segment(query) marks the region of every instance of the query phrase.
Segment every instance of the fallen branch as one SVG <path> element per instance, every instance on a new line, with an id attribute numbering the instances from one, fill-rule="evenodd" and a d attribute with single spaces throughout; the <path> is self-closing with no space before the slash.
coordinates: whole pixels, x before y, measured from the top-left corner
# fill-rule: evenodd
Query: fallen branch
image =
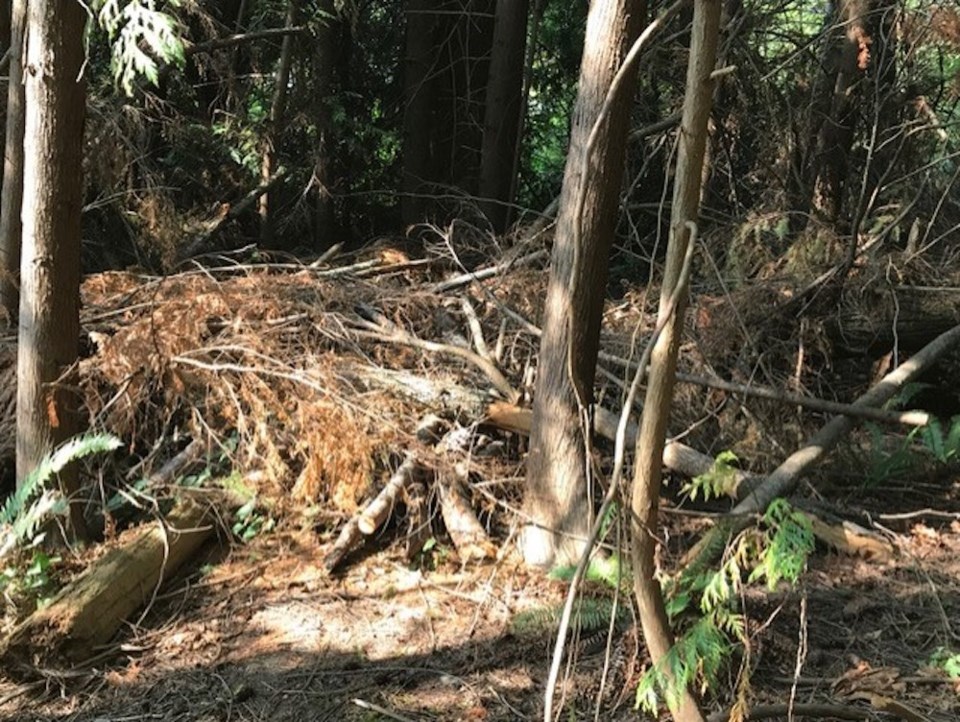
<path id="1" fill-rule="evenodd" d="M 418 464 L 416 456 L 412 453 L 408 453 L 403 461 L 377 496 L 358 514 L 353 517 L 344 527 L 335 543 L 324 559 L 324 564 L 328 572 L 334 570 L 363 537 L 373 534 L 388 518 L 400 494 L 406 486 L 414 481 Z"/>
<path id="2" fill-rule="evenodd" d="M 911 426 L 923 426 L 929 423 L 931 416 L 926 412 L 916 410 L 894 411 L 842 403 L 788 392 L 761 386 L 742 384 L 716 378 L 676 372 L 676 381 L 781 402 L 785 404 L 799 406 L 812 410 L 890 424 L 899 424 Z M 600 352 L 599 359 L 631 370 L 635 365 L 628 360 L 606 353 Z"/>
<path id="3" fill-rule="evenodd" d="M 789 457 L 775 470 L 752 489 L 745 488 L 746 497 L 732 511 L 729 518 L 710 529 L 685 556 L 681 563 L 683 567 L 709 564 L 722 552 L 725 540 L 747 527 L 753 515 L 764 512 L 774 499 L 789 495 L 796 485 L 801 475 L 824 458 L 854 426 L 854 420 L 847 416 L 837 416 L 832 419 L 801 448 Z M 892 398 L 909 382 L 929 367 L 947 351 L 960 341 L 960 325 L 938 337 L 893 371 L 854 402 L 854 406 L 863 408 L 879 406 Z"/>
<path id="4" fill-rule="evenodd" d="M 461 562 L 493 558 L 496 554 L 496 550 L 466 497 L 466 491 L 460 478 L 457 475 L 438 473 L 438 486 L 442 518 Z"/>
<path id="5" fill-rule="evenodd" d="M 547 250 L 539 250 L 523 256 L 472 272 L 467 272 L 438 283 L 429 289 L 434 293 L 443 293 L 477 281 L 485 280 L 499 275 L 511 269 L 525 266 L 548 257 Z"/>
<path id="6" fill-rule="evenodd" d="M 14 628 L 0 646 L 0 663 L 27 671 L 59 662 L 80 663 L 92 657 L 97 647 L 108 642 L 127 617 L 152 599 L 162 583 L 173 575 L 199 548 L 214 530 L 206 521 L 208 508 L 186 498 L 181 498 L 165 520 L 139 528 L 122 544 L 91 564 L 86 571 L 63 589 L 50 604 L 34 613 Z"/>
<path id="7" fill-rule="evenodd" d="M 183 250 L 178 253 L 178 260 L 185 260 L 201 252 L 214 234 L 227 224 L 240 216 L 253 207 L 259 198 L 270 190 L 287 176 L 286 172 L 282 168 L 273 176 L 250 191 L 233 205 L 225 204 L 225 210 L 220 212 L 216 217 L 204 223 L 200 230 Z"/>

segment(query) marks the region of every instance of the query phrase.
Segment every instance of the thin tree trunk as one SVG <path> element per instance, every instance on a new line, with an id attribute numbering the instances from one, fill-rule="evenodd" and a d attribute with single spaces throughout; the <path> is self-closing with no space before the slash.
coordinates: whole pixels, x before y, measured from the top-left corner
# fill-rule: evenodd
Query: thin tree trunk
<path id="1" fill-rule="evenodd" d="M 317 251 L 325 250 L 336 242 L 333 237 L 335 222 L 333 197 L 330 189 L 334 181 L 333 168 L 333 128 L 330 109 L 331 95 L 335 70 L 335 44 L 337 25 L 341 22 L 335 15 L 334 0 L 320 0 L 318 10 L 323 14 L 316 32 L 314 59 L 314 83 L 313 92 L 315 96 L 317 139 L 313 180 L 317 188 L 315 211 L 314 246 Z"/>
<path id="2" fill-rule="evenodd" d="M 28 11 L 25 92 L 24 176 L 22 287 L 19 321 L 17 425 L 17 481 L 20 485 L 53 448 L 77 433 L 79 425 L 79 399 L 73 390 L 79 338 L 79 299 L 82 187 L 82 151 L 85 108 L 85 81 L 80 72 L 85 58 L 83 38 L 87 15 L 81 2 L 31 2 Z M 72 499 L 70 518 L 74 535 L 84 537 L 82 507 L 76 498 L 78 482 L 75 467 L 61 474 L 60 483 L 65 496 Z"/>
<path id="3" fill-rule="evenodd" d="M 18 317 L 19 295 L 19 279 L 22 235 L 21 214 L 23 187 L 24 90 L 22 69 L 23 65 L 24 35 L 28 1 L 24 0 L 13 0 L 11 14 L 11 52 L 7 96 L 5 151 L 3 173 L 3 192 L 0 198 L 0 302 L 10 324 L 15 323 Z"/>
<path id="4" fill-rule="evenodd" d="M 588 493 L 585 414 L 591 403 L 610 248 L 616 225 L 632 94 L 620 92 L 611 102 L 610 111 L 594 135 L 592 157 L 584 162 L 588 141 L 617 71 L 638 34 L 645 15 L 644 3 L 625 0 L 593 3 L 588 16 L 586 37 L 546 299 L 527 473 L 524 511 L 530 521 L 519 540 L 526 563 L 541 566 L 576 563 L 585 545 L 592 519 Z M 635 69 L 626 83 L 630 88 Z M 585 165 L 591 176 L 584 177 Z"/>
<path id="5" fill-rule="evenodd" d="M 276 172 L 276 147 L 282 134 L 285 118 L 289 79 L 292 63 L 294 35 L 285 35 L 282 42 L 280 57 L 271 105 L 268 131 L 263 140 L 261 171 L 261 183 L 268 183 Z M 258 209 L 260 217 L 260 234 L 262 243 L 269 244 L 273 238 L 273 220 L 271 216 L 271 201 L 273 194 L 268 191 L 261 196 L 258 202 Z M 299 0 L 290 0 L 287 12 L 286 27 L 295 27 Z"/>
<path id="6" fill-rule="evenodd" d="M 713 81 L 709 78 L 715 64 L 722 0 L 697 0 L 695 7 L 673 198 L 669 243 L 660 300 L 662 330 L 652 353 L 646 396 L 637 445 L 631 505 L 631 526 L 634 585 L 645 642 L 655 664 L 663 659 L 674 642 L 656 573 L 655 553 L 658 536 L 658 504 L 661 485 L 663 452 L 688 289 L 681 285 L 681 271 L 698 217 L 708 122 L 712 101 Z M 685 689 L 677 706 L 671 710 L 677 722 L 703 722 L 704 717 L 694 696 Z M 671 305 L 673 314 L 665 319 Z"/>
<path id="7" fill-rule="evenodd" d="M 519 131 L 521 122 L 524 63 L 529 0 L 499 0 L 497 4 L 490 72 L 485 102 L 485 116 L 480 175 L 479 194 L 483 199 L 484 212 L 496 231 L 503 232 L 510 221 L 513 187 L 514 159 L 519 141 Z"/>

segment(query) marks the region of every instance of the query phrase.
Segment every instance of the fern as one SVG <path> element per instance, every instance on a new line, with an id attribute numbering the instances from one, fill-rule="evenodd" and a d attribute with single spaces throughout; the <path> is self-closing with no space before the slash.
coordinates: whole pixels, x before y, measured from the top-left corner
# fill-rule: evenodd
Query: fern
<path id="1" fill-rule="evenodd" d="M 17 489 L 6 501 L 0 511 L 0 558 L 6 556 L 13 549 L 36 534 L 41 524 L 52 516 L 64 512 L 66 503 L 59 491 L 48 483 L 69 464 L 88 455 L 111 451 L 119 447 L 121 443 L 116 437 L 105 434 L 87 434 L 71 438 L 51 454 L 44 458 L 35 470 L 28 475 Z"/>
<path id="2" fill-rule="evenodd" d="M 158 0 L 129 0 L 121 7 L 120 0 L 100 0 L 98 18 L 99 23 L 107 32 L 112 42 L 111 66 L 115 80 L 128 96 L 132 95 L 136 78 L 141 76 L 156 86 L 159 80 L 159 68 L 155 58 L 182 66 L 185 61 L 184 46 L 178 32 L 176 19 L 168 13 L 157 9 Z M 169 0 L 169 5 L 176 7 L 180 0 Z"/>
<path id="3" fill-rule="evenodd" d="M 636 706 L 652 714 L 656 714 L 662 696 L 671 708 L 679 704 L 683 690 L 698 683 L 702 687 L 715 683 L 722 664 L 733 648 L 713 617 L 708 616 L 700 619 L 680 638 L 660 661 L 644 673 L 637 687 Z"/>

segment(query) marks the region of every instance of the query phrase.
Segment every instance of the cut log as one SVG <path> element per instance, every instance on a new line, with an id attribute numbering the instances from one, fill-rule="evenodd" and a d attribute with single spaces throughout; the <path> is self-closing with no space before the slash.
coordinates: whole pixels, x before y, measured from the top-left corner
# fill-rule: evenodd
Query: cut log
<path id="1" fill-rule="evenodd" d="M 103 556 L 60 592 L 47 607 L 37 611 L 14 628 L 0 645 L 0 664 L 28 674 L 38 666 L 55 665 L 62 662 L 79 663 L 92 657 L 97 646 L 107 643 L 127 617 L 152 599 L 161 584 L 176 572 L 212 534 L 213 528 L 207 521 L 208 507 L 182 497 L 164 521 L 136 529 L 126 541 Z"/>
<path id="2" fill-rule="evenodd" d="M 367 535 L 373 534 L 388 518 L 401 492 L 415 480 L 418 463 L 415 455 L 409 452 L 402 463 L 388 481 L 382 491 L 358 514 L 351 518 L 342 530 L 336 541 L 324 559 L 324 565 L 328 572 L 333 571 L 353 548 Z"/>
<path id="3" fill-rule="evenodd" d="M 438 477 L 438 483 L 442 518 L 461 562 L 481 560 L 496 557 L 496 549 L 477 517 L 466 496 L 466 491 L 460 478 L 456 475 L 442 472 Z"/>

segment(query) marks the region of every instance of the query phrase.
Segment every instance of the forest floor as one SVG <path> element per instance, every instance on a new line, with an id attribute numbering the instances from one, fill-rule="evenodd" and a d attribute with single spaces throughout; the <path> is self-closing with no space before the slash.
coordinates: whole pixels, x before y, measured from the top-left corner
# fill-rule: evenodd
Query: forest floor
<path id="1" fill-rule="evenodd" d="M 216 512 L 217 540 L 173 578 L 90 660 L 78 667 L 41 662 L 26 682 L 0 675 L 0 720 L 56 720 L 66 722 L 282 720 L 539 720 L 555 634 L 550 619 L 566 594 L 566 583 L 523 568 L 512 544 L 523 480 L 524 426 L 491 425 L 492 401 L 528 410 L 545 278 L 543 249 L 474 247 L 471 258 L 448 237 L 418 256 L 387 247 L 321 264 L 225 259 L 166 278 L 107 272 L 87 279 L 82 292 L 86 349 L 79 373 L 92 428 L 114 432 L 126 446 L 93 474 L 91 507 L 106 543 L 64 561 L 64 573 L 83 568 L 140 520 L 132 512 L 182 494 L 200 494 Z M 960 470 L 957 465 L 902 464 L 906 431 L 887 428 L 856 432 L 826 466 L 807 476 L 797 496 L 867 528 L 893 553 L 865 557 L 819 543 L 797 587 L 749 587 L 742 599 L 748 642 L 704 701 L 711 712 L 730 707 L 740 669 L 751 669 L 747 700 L 756 705 L 824 703 L 880 721 L 934 722 L 960 719 Z M 769 385 L 848 403 L 884 374 L 901 350 L 866 355 L 894 328 L 892 343 L 906 343 L 902 329 L 915 331 L 913 351 L 960 320 L 950 289 L 960 286 L 960 271 L 934 280 L 946 289 L 936 309 L 893 298 L 867 267 L 847 281 L 859 290 L 844 297 L 860 304 L 843 323 L 835 324 L 836 303 L 797 310 L 794 279 L 758 282 L 730 294 L 702 285 L 695 288 L 681 363 L 683 372 L 713 374 L 750 384 L 759 376 Z M 757 399 L 688 383 L 677 388 L 671 426 L 704 455 L 733 449 L 749 472 L 769 471 L 824 422 L 822 416 L 781 400 Z M 634 695 L 647 656 L 634 623 L 613 634 L 570 641 L 559 690 L 566 719 L 635 720 Z M 635 358 L 655 322 L 657 293 L 625 284 L 605 312 L 598 401 L 616 414 L 627 376 L 618 358 Z M 415 459 L 421 474 L 397 501 L 391 518 L 336 565 L 328 563 L 340 531 L 379 492 L 404 459 Z M 724 506 L 694 505 L 676 491 L 683 479 L 674 478 L 664 493 L 662 567 L 671 570 Z M 457 479 L 489 539 L 468 552 L 453 539 L 442 500 L 449 479 Z M 956 413 L 956 359 L 928 378 L 927 398 Z M 163 482 L 152 474 L 196 443 L 206 454 Z M 449 428 L 441 442 L 421 437 L 420 420 L 440 412 Z M 903 262 L 903 276 L 929 291 L 932 270 Z M 489 264 L 492 274 L 451 280 L 450 273 Z M 611 446 L 597 443 L 601 472 L 608 472 Z M 26 612 L 7 600 L 6 629 Z M 610 598 L 611 590 L 594 582 L 583 593 Z"/>
<path id="2" fill-rule="evenodd" d="M 212 544 L 207 559 L 174 581 L 93 665 L 63 675 L 50 670 L 45 681 L 22 685 L 8 681 L 0 685 L 0 719 L 99 722 L 127 720 L 215 721 L 238 720 L 539 720 L 553 639 L 551 633 L 522 634 L 512 624 L 518 613 L 561 603 L 567 585 L 527 571 L 509 555 L 501 561 L 461 567 L 440 548 L 428 560 L 433 569 L 412 566 L 394 545 L 362 557 L 353 556 L 344 574 L 331 578 L 320 564 L 327 546 L 312 533 L 263 533 L 247 544 L 225 549 Z M 750 630 L 753 703 L 817 702 L 875 709 L 892 702 L 901 706 L 876 720 L 960 720 L 960 685 L 931 664 L 938 649 L 955 650 L 960 642 L 960 480 L 953 476 L 902 488 L 902 518 L 887 521 L 898 555 L 894 561 L 876 562 L 818 549 L 800 586 L 771 593 L 752 591 L 744 601 Z M 638 672 L 634 626 L 612 639 L 612 663 L 598 717 L 593 714 L 603 675 L 606 643 L 573 646 L 573 664 L 560 688 L 568 708 L 562 719 L 638 719 L 633 704 Z M 690 517 L 667 513 L 669 536 L 679 541 L 692 531 Z M 857 504 L 868 509 L 874 500 L 858 495 Z M 882 504 L 889 515 L 889 488 Z"/>

